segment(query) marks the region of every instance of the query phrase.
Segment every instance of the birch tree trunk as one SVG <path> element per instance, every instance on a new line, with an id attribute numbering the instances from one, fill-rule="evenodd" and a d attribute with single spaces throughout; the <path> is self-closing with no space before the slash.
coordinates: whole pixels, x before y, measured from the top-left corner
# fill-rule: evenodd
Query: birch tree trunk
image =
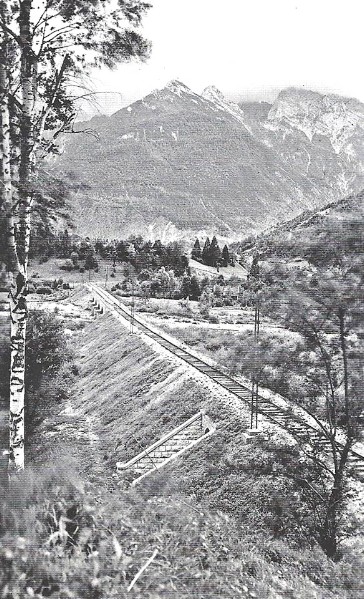
<path id="1" fill-rule="evenodd" d="M 10 416 L 9 427 L 10 437 L 9 452 L 9 469 L 18 471 L 24 469 L 24 409 L 25 387 L 25 346 L 27 313 L 25 297 L 26 291 L 26 276 L 19 271 L 14 278 L 10 294 L 11 339 L 10 387 L 10 408 L 9 412 Z"/>
<path id="2" fill-rule="evenodd" d="M 25 334 L 26 320 L 22 313 L 20 291 L 22 286 L 21 282 L 25 280 L 21 273 L 21 266 L 18 259 L 16 248 L 15 226 L 13 210 L 13 190 L 11 156 L 11 146 L 9 101 L 10 91 L 9 62 L 9 42 L 7 34 L 3 32 L 2 37 L 0 57 L 0 77 L 1 151 L 2 155 L 1 164 L 2 190 L 1 195 L 1 217 L 5 225 L 7 240 L 7 265 L 15 275 L 10 293 L 11 343 L 10 388 L 9 423 L 9 447 L 10 451 L 9 462 L 10 469 L 20 470 L 24 468 L 24 380 L 25 358 Z M 2 19 L 6 22 L 8 14 L 6 3 L 1 1 L 0 10 Z"/>
<path id="3" fill-rule="evenodd" d="M 31 187 L 33 139 L 33 126 L 32 117 L 34 106 L 34 73 L 35 62 L 32 47 L 32 40 L 30 22 L 31 0 L 26 0 L 20 3 L 19 21 L 21 53 L 20 83 L 22 95 L 22 112 L 20 122 L 20 157 L 18 191 L 18 226 L 17 231 L 11 222 L 8 227 L 9 237 L 14 243 L 17 258 L 15 268 L 13 268 L 13 279 L 10 292 L 11 346 L 10 381 L 10 442 L 9 469 L 17 471 L 24 469 L 24 428 L 25 372 L 25 348 L 27 316 L 27 270 L 30 236 L 30 218 L 32 198 Z"/>

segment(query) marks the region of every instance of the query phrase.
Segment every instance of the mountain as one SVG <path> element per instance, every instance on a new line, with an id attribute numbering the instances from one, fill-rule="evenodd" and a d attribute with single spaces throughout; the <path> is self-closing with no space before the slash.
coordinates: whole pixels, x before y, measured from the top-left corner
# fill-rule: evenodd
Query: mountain
<path id="1" fill-rule="evenodd" d="M 337 232 L 337 238 L 341 240 L 340 231 L 345 231 L 346 244 L 351 237 L 352 245 L 358 255 L 364 253 L 364 189 L 359 194 L 354 194 L 315 210 L 309 210 L 302 212 L 299 216 L 276 225 L 256 236 L 251 236 L 233 245 L 232 248 L 239 254 L 244 256 L 244 260 L 251 259 L 257 252 L 261 257 L 276 256 L 281 261 L 286 261 L 293 256 L 304 258 L 303 252 L 306 250 L 305 241 L 308 235 L 318 243 L 323 231 L 327 231 L 332 235 Z M 322 243 L 325 251 L 330 252 L 330 248 L 325 247 L 326 237 Z M 304 250 L 302 250 L 302 241 Z"/>
<path id="2" fill-rule="evenodd" d="M 122 236 L 137 232 L 151 238 L 171 239 L 216 233 L 222 238 L 237 239 L 293 217 L 305 210 L 316 208 L 363 187 L 363 105 L 356 101 L 297 90 L 284 90 L 273 105 L 265 103 L 236 104 L 227 100 L 215 87 L 209 87 L 199 96 L 181 82 L 172 81 L 165 88 L 153 92 L 142 99 L 108 117 L 97 117 L 76 125 L 88 134 L 69 135 L 65 140 L 63 152 L 52 168 L 72 183 L 75 223 L 80 234 L 109 237 Z"/>
<path id="3" fill-rule="evenodd" d="M 364 105 L 354 99 L 345 98 L 331 94 L 325 95 L 307 90 L 289 88 L 280 93 L 272 106 L 266 103 L 251 105 L 240 104 L 240 108 L 244 111 L 244 123 L 254 137 L 268 147 L 273 148 L 285 161 L 290 168 L 296 168 L 310 179 L 317 188 L 322 188 L 323 193 L 327 193 L 326 189 L 331 188 L 336 199 L 360 190 L 364 187 Z"/>

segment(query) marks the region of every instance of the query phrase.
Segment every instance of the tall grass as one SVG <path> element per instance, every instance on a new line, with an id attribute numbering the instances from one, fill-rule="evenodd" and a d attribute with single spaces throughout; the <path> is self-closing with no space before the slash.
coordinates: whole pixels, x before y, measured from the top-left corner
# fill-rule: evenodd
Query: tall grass
<path id="1" fill-rule="evenodd" d="M 22 597 L 86 598 L 137 597 L 151 599 L 162 597 L 177 599 L 198 598 L 277 598 L 284 597 L 312 599 L 359 599 L 362 588 L 359 579 L 359 563 L 347 560 L 344 568 L 326 560 L 320 551 L 294 551 L 282 543 L 269 541 L 262 533 L 247 533 L 243 527 L 221 513 L 211 513 L 194 501 L 179 494 L 169 498 L 147 497 L 135 492 L 111 494 L 107 491 L 96 494 L 85 481 L 81 484 L 80 475 L 71 459 L 66 456 L 52 466 L 30 471 L 13 481 L 8 498 L 0 503 L 0 582 L 1 596 L 7 599 Z M 157 548 L 158 554 L 128 593 L 127 587 Z"/>

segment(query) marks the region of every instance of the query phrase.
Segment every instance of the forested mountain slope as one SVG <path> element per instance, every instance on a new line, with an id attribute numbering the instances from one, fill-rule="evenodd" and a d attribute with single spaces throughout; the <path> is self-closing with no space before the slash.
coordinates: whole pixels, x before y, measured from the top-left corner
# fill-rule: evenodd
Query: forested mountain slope
<path id="1" fill-rule="evenodd" d="M 53 168 L 72 183 L 74 188 L 73 204 L 77 229 L 82 234 L 112 237 L 137 232 L 147 236 L 169 239 L 213 232 L 231 239 L 262 230 L 276 223 L 293 217 L 305 210 L 324 205 L 362 187 L 364 158 L 363 145 L 364 107 L 357 101 L 289 89 L 281 93 L 274 105 L 253 103 L 238 105 L 228 101 L 212 86 L 199 95 L 177 81 L 172 81 L 164 89 L 156 91 L 109 117 L 94 117 L 90 122 L 77 124 L 78 129 L 94 133 L 67 136 L 65 148 Z"/>

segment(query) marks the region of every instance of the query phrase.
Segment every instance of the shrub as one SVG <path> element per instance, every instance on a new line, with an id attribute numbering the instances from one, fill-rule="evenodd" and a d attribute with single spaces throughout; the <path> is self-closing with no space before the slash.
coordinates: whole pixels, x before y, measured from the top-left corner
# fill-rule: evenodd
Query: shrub
<path id="1" fill-rule="evenodd" d="M 71 370 L 72 364 L 72 353 L 68 347 L 63 324 L 54 313 L 42 312 L 37 311 L 30 314 L 27 327 L 26 350 L 26 395 L 25 399 L 27 416 L 26 420 L 27 434 L 33 433 L 35 427 L 44 417 L 47 412 L 53 407 L 55 402 L 64 401 L 68 396 L 70 387 L 73 377 Z"/>
<path id="2" fill-rule="evenodd" d="M 98 269 L 98 262 L 93 252 L 88 252 L 90 253 L 87 253 L 84 266 L 86 270 Z"/>
<path id="3" fill-rule="evenodd" d="M 74 267 L 72 260 L 68 259 L 59 267 L 62 270 L 68 271 L 72 271 Z"/>

